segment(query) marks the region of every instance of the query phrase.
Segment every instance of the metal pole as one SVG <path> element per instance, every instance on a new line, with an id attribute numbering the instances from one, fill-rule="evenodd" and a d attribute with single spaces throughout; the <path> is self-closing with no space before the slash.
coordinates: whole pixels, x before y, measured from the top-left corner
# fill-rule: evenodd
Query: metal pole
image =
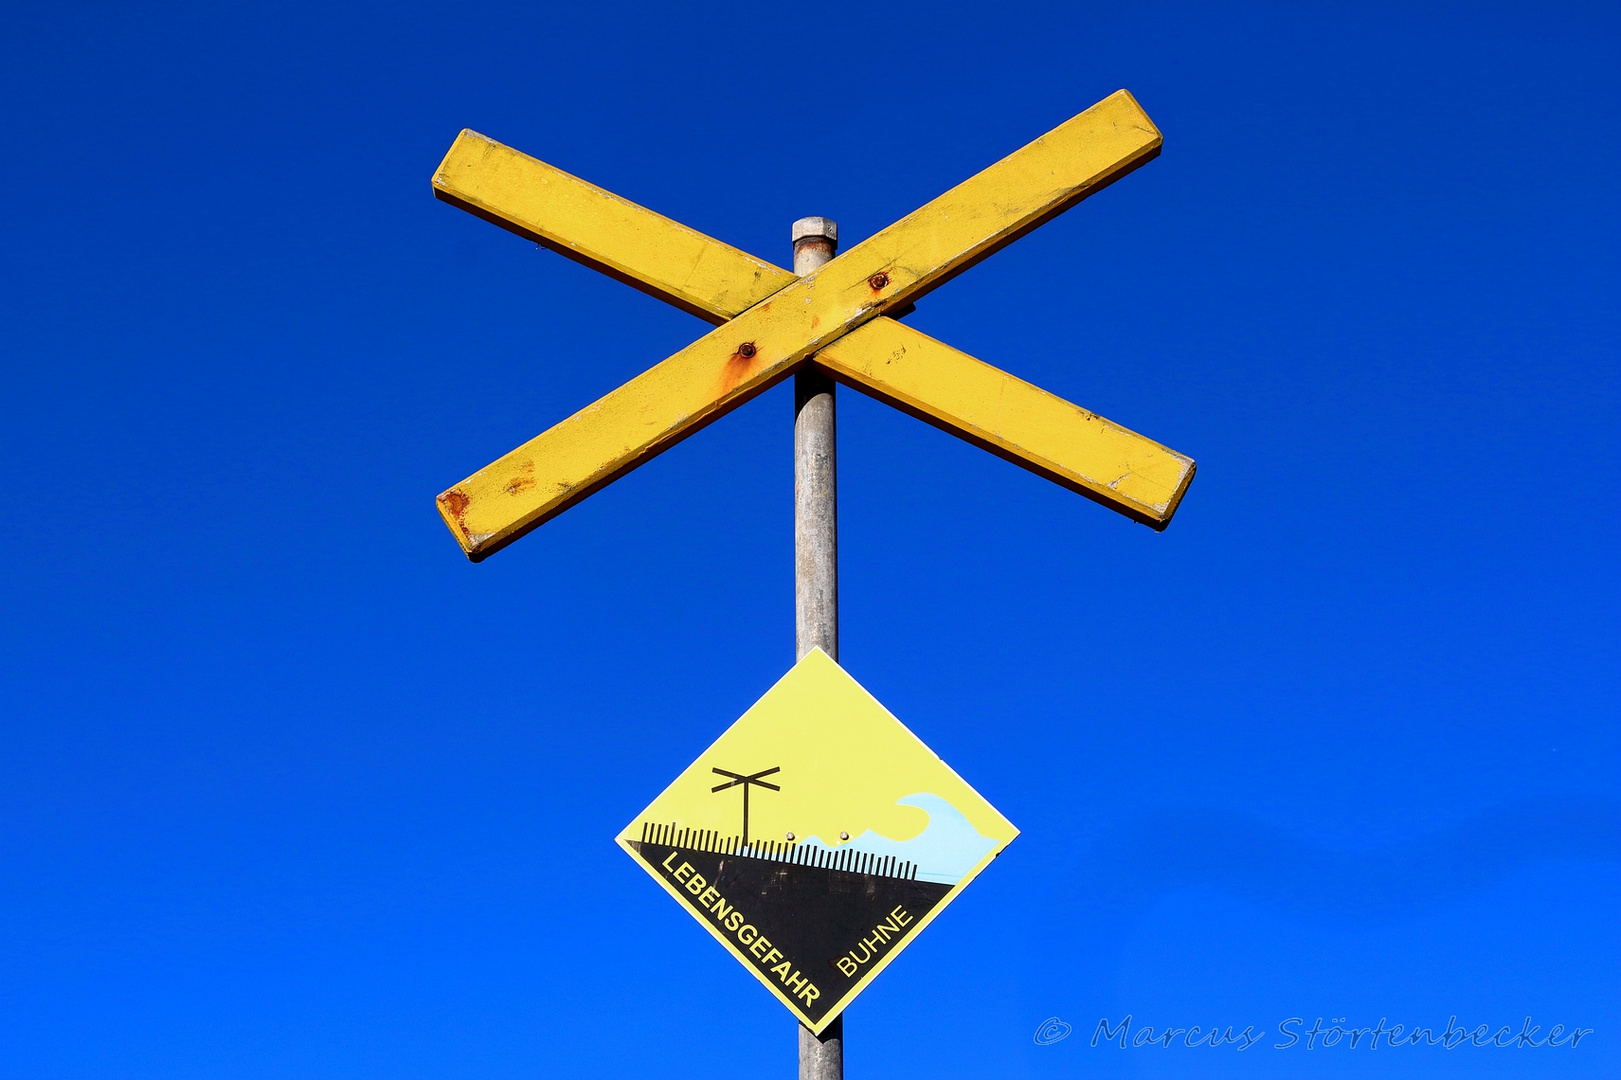
<path id="1" fill-rule="evenodd" d="M 823 371 L 806 368 L 795 376 L 794 470 L 796 658 L 801 658 L 816 646 L 838 660 L 838 632 L 835 383 Z M 843 1080 L 843 1016 L 839 1016 L 818 1037 L 803 1025 L 799 1026 L 799 1080 Z M 807 217 L 794 222 L 792 232 L 795 274 L 806 276 L 833 258 L 837 245 L 836 223 L 823 217 Z"/>

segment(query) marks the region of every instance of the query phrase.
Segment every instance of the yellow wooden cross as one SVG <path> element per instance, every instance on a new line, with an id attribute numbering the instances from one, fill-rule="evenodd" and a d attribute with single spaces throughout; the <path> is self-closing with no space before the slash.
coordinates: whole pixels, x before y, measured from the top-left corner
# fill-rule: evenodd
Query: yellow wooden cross
<path id="1" fill-rule="evenodd" d="M 839 380 L 1158 530 L 1167 526 L 1194 473 L 1193 460 L 888 318 L 925 293 L 1159 154 L 1163 137 L 1132 96 L 1123 89 L 801 278 L 474 132 L 462 131 L 432 179 L 436 196 L 719 325 L 702 338 L 438 496 L 439 510 L 470 560 L 480 560 L 812 362 Z"/>

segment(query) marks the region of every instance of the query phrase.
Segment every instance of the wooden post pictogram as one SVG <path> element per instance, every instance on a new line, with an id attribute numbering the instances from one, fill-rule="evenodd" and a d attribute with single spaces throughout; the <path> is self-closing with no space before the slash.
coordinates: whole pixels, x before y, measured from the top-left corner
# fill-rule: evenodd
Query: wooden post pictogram
<path id="1" fill-rule="evenodd" d="M 738 786 L 742 786 L 742 822 L 741 835 L 742 843 L 745 848 L 749 846 L 749 788 L 756 785 L 774 791 L 781 791 L 778 785 L 764 781 L 762 777 L 780 772 L 780 767 L 774 767 L 748 775 L 741 774 L 718 768 L 712 768 L 711 772 L 731 778 L 728 782 L 723 783 L 712 788 L 712 792 L 716 793 Z"/>

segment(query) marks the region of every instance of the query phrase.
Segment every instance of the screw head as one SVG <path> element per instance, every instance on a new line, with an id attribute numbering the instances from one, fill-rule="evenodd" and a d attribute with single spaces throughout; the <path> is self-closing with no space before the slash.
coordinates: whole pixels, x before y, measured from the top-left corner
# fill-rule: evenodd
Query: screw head
<path id="1" fill-rule="evenodd" d="M 744 342 L 739 346 L 737 351 L 739 355 L 746 359 L 753 358 L 756 354 L 756 348 L 753 342 Z"/>
<path id="2" fill-rule="evenodd" d="M 886 272 L 881 271 L 869 277 L 868 282 L 870 287 L 876 290 L 880 290 L 886 287 L 889 283 L 889 278 Z"/>
<path id="3" fill-rule="evenodd" d="M 840 841 L 848 841 L 850 838 L 848 832 L 841 831 L 840 836 Z"/>
<path id="4" fill-rule="evenodd" d="M 786 840 L 790 842 L 795 841 L 795 835 L 791 830 L 786 833 Z"/>

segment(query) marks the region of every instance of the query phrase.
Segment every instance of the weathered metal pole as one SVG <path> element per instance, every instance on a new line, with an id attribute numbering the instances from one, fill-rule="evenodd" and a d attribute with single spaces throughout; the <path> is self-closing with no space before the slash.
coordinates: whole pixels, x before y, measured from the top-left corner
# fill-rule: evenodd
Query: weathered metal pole
<path id="1" fill-rule="evenodd" d="M 813 647 L 821 647 L 832 659 L 838 660 L 838 617 L 835 382 L 821 370 L 805 369 L 795 375 L 794 475 L 796 658 L 803 658 Z M 843 1019 L 840 1015 L 818 1036 L 802 1024 L 799 1028 L 799 1080 L 843 1080 Z M 820 216 L 798 219 L 792 227 L 794 272 L 806 276 L 833 258 L 837 245 L 836 223 Z"/>
<path id="2" fill-rule="evenodd" d="M 835 419 L 835 383 L 821 370 L 805 369 L 795 376 L 794 477 L 796 601 L 796 655 L 802 657 L 815 647 L 821 647 L 832 659 L 838 659 L 837 532 Z M 798 219 L 793 226 L 794 271 L 801 277 L 814 272 L 834 256 L 836 245 L 836 223 L 820 216 Z"/>

